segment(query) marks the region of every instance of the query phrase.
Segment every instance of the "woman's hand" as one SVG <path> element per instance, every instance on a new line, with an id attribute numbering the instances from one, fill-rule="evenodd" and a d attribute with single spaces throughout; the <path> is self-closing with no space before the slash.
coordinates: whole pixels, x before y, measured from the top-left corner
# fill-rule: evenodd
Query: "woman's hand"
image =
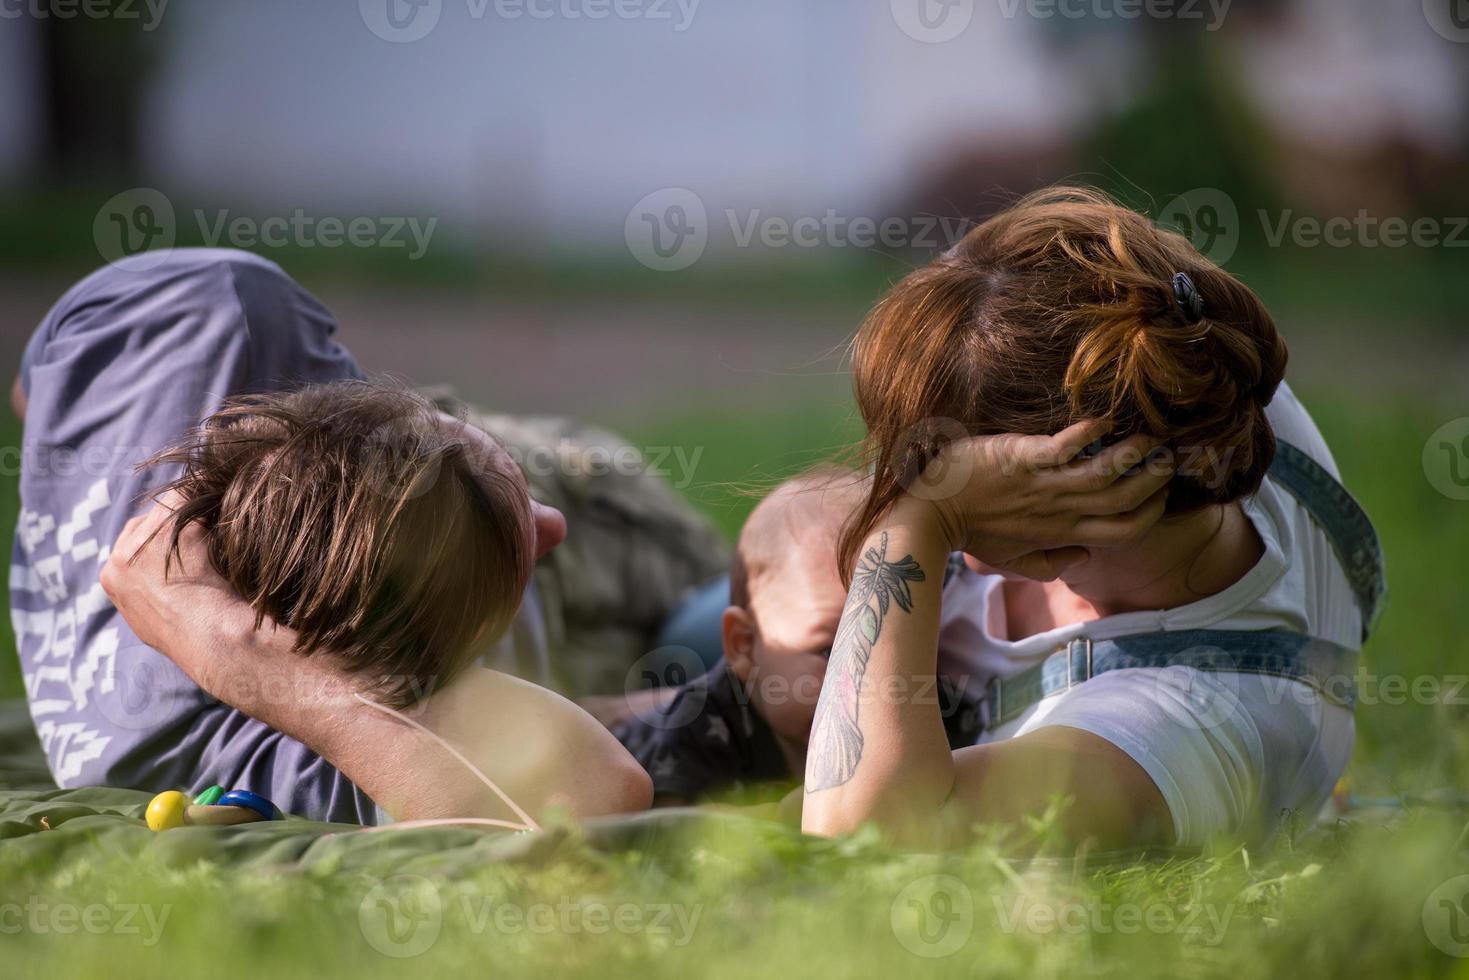
<path id="1" fill-rule="evenodd" d="M 1031 578 L 1049 580 L 1087 557 L 1087 548 L 1126 545 L 1143 537 L 1164 513 L 1167 484 L 1174 472 L 1172 462 L 1147 458 L 1160 442 L 1145 435 L 1131 436 L 1087 459 L 1078 454 L 1108 432 L 1107 422 L 1082 421 L 1053 436 L 1002 435 L 967 438 L 949 444 L 908 489 L 902 508 L 927 509 L 952 550 L 963 550 L 985 564 Z"/>

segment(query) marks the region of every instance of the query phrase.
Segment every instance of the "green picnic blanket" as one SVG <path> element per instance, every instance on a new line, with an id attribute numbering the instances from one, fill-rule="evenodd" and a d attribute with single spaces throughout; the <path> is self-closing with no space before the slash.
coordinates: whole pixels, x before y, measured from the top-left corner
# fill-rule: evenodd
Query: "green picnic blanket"
<path id="1" fill-rule="evenodd" d="M 50 775 L 43 751 L 37 739 L 25 700 L 0 700 L 0 790 L 55 789 L 55 784 Z"/>
<path id="2" fill-rule="evenodd" d="M 490 862 L 550 862 L 564 855 L 652 850 L 675 845 L 693 833 L 706 845 L 727 835 L 730 842 L 797 837 L 795 830 L 750 816 L 704 808 L 668 809 L 528 833 L 448 827 L 363 832 L 355 826 L 289 818 L 283 821 L 230 827 L 184 827 L 160 833 L 151 832 L 141 819 L 151 794 L 137 790 L 104 788 L 57 789 L 50 776 L 23 700 L 0 702 L 0 854 L 8 861 L 36 859 L 58 866 L 86 856 L 148 857 L 168 866 L 186 867 L 202 861 L 229 866 L 325 872 L 393 870 L 452 877 Z"/>

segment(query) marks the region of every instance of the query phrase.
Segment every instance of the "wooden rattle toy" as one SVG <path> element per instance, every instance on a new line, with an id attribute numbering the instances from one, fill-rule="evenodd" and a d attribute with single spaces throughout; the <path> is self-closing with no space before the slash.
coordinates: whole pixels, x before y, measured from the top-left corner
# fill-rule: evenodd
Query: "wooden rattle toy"
<path id="1" fill-rule="evenodd" d="M 196 796 L 193 802 L 196 805 L 206 806 L 215 804 L 223 794 L 223 788 L 217 785 L 212 785 Z"/>
<path id="2" fill-rule="evenodd" d="M 281 811 L 268 800 L 256 794 L 240 790 L 225 792 L 218 786 L 211 786 L 196 797 L 192 803 L 184 793 L 177 791 L 166 791 L 154 797 L 146 809 L 145 820 L 151 830 L 160 831 L 183 826 L 223 826 L 283 819 Z"/>

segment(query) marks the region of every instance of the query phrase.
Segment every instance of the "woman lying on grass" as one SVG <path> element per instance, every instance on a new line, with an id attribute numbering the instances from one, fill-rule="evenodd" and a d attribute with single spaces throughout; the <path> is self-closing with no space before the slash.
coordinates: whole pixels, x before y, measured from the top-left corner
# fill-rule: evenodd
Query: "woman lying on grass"
<path id="1" fill-rule="evenodd" d="M 1336 481 L 1331 455 L 1307 413 L 1282 383 L 1287 350 L 1259 298 L 1178 236 L 1090 191 L 1055 189 L 1030 197 L 975 229 L 951 251 L 904 279 L 874 310 L 855 341 L 855 386 L 875 478 L 866 501 L 845 530 L 839 567 L 850 570 L 849 594 L 818 707 L 807 762 L 803 825 L 810 832 L 835 835 L 874 820 L 897 838 L 927 845 L 962 840 L 977 821 L 1017 822 L 1067 798 L 1063 824 L 1070 836 L 1111 846 L 1203 843 L 1218 835 L 1262 836 L 1290 811 L 1313 816 L 1342 772 L 1352 747 L 1352 663 L 1381 593 L 1380 554 L 1369 522 Z M 989 714 L 981 744 L 951 752 L 936 704 L 900 695 L 936 669 L 940 607 L 970 603 L 973 628 L 962 671 Z M 969 566 L 946 574 L 948 556 L 959 550 Z"/>

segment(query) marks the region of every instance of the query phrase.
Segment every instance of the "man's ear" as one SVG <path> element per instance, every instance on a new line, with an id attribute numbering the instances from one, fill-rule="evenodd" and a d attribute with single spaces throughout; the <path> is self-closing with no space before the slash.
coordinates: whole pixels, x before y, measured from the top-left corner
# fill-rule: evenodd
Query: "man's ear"
<path id="1" fill-rule="evenodd" d="M 723 611 L 721 625 L 724 657 L 734 675 L 742 682 L 747 682 L 753 667 L 753 653 L 756 636 L 756 628 L 753 618 L 747 610 L 737 606 L 729 606 Z"/>

